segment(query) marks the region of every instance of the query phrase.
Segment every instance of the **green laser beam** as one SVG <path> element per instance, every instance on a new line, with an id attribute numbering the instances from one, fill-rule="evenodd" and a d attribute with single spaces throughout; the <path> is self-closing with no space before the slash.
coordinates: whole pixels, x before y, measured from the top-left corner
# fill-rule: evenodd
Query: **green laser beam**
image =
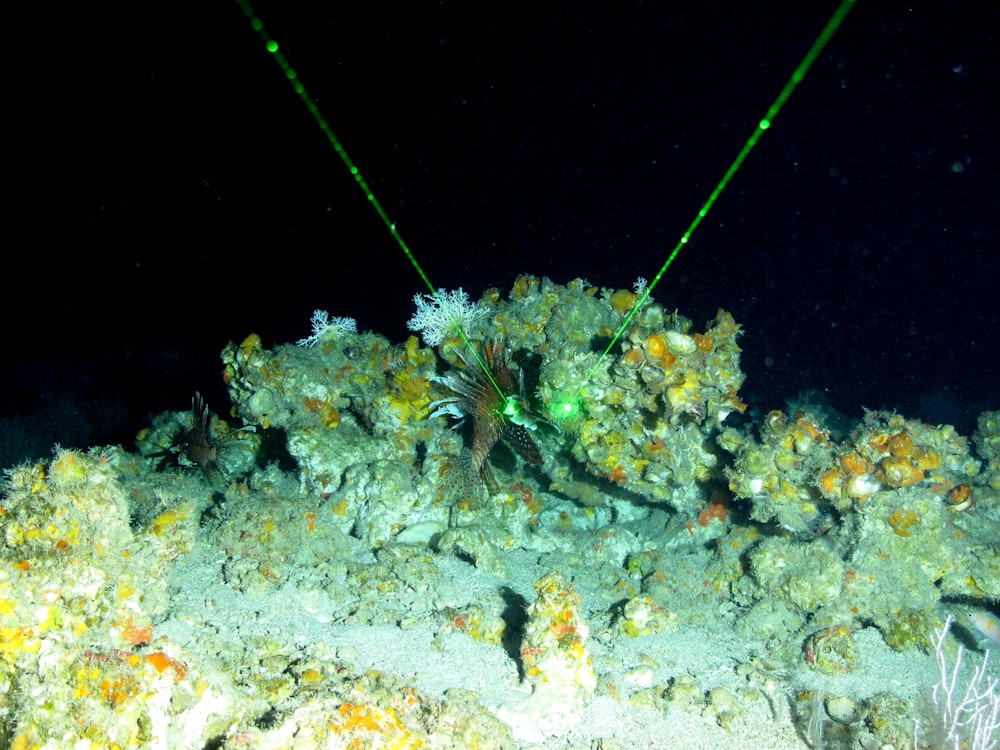
<path id="1" fill-rule="evenodd" d="M 745 144 L 703 204 L 658 271 L 636 302 L 608 345 L 572 397 L 561 402 L 560 407 L 552 411 L 553 416 L 567 419 L 577 412 L 580 395 L 631 323 L 682 249 L 690 240 L 694 233 L 765 132 L 771 125 L 789 98 L 843 22 L 857 0 L 843 0 L 815 40 Z M 313 101 L 293 68 L 250 5 L 248 0 L 236 0 L 297 94 L 372 206 L 433 296 L 443 305 L 445 300 L 432 283 L 359 171 Z M 497 392 L 507 399 L 460 325 L 455 325 L 456 330 Z"/>
<path id="2" fill-rule="evenodd" d="M 278 44 L 267 31 L 261 19 L 256 14 L 247 0 L 235 0 L 248 18 L 253 29 L 259 34 L 267 50 L 282 70 L 296 93 L 314 119 L 319 128 L 349 171 L 373 208 L 433 296 L 444 306 L 444 299 L 427 275 L 387 214 L 359 170 L 309 94 L 297 73 L 280 49 Z M 455 331 L 462 339 L 493 386 L 502 397 L 506 397 L 460 325 L 455 325 Z"/>
<path id="3" fill-rule="evenodd" d="M 637 300 L 632 309 L 574 395 L 572 400 L 576 402 L 585 386 L 590 382 L 608 354 L 628 328 L 636 314 L 642 307 L 682 249 L 690 240 L 694 233 L 765 132 L 771 125 L 789 98 L 843 22 L 857 0 L 843 0 L 811 46 L 763 118 L 754 129 L 747 141 L 701 207 L 641 296 Z"/>
<path id="4" fill-rule="evenodd" d="M 289 81 L 292 87 L 316 122 L 319 128 L 343 162 L 373 208 L 429 290 L 437 299 L 441 299 L 438 292 L 387 214 L 362 175 L 306 90 L 297 73 L 280 49 L 278 44 L 267 31 L 262 21 L 256 14 L 247 0 L 235 0 L 248 18 L 252 27 L 260 36 L 266 47 Z"/>

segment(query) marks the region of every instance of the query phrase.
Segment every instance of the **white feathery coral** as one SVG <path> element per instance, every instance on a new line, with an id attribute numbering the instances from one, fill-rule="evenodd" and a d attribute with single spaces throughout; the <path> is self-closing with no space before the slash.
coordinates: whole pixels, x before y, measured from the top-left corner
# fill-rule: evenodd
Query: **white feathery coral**
<path id="1" fill-rule="evenodd" d="M 312 347 L 323 337 L 329 333 L 332 333 L 339 337 L 349 333 L 357 333 L 357 327 L 356 320 L 348 317 L 331 317 L 327 311 L 321 310 L 315 310 L 311 319 L 312 331 L 311 335 L 296 342 L 298 346 Z"/>
<path id="2" fill-rule="evenodd" d="M 934 685 L 931 696 L 937 715 L 932 716 L 925 733 L 930 741 L 918 737 L 922 729 L 919 719 L 915 720 L 913 748 L 932 746 L 944 750 L 994 750 L 998 747 L 997 732 L 1000 727 L 1000 680 L 988 676 L 988 664 L 991 651 L 987 650 L 979 666 L 974 669 L 971 676 L 961 675 L 965 684 L 964 690 L 960 686 L 960 675 L 963 671 L 964 646 L 959 645 L 954 663 L 950 664 L 945 654 L 944 643 L 953 618 L 949 614 L 943 627 L 935 632 L 931 639 L 941 680 Z"/>
<path id="3" fill-rule="evenodd" d="M 447 338 L 454 335 L 460 327 L 465 332 L 476 322 L 489 314 L 488 308 L 478 306 L 470 301 L 468 296 L 461 288 L 450 292 L 444 289 L 438 290 L 436 294 L 416 294 L 413 298 L 418 310 L 407 323 L 408 329 L 419 332 L 426 346 L 437 346 Z"/>

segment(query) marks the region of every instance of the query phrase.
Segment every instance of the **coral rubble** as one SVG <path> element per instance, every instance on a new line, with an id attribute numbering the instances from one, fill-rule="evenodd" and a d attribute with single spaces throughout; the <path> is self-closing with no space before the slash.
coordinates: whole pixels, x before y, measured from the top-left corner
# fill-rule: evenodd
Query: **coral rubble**
<path id="1" fill-rule="evenodd" d="M 953 609 L 970 605 L 988 612 L 1000 597 L 999 412 L 984 412 L 970 441 L 950 427 L 871 411 L 851 429 L 840 433 L 820 406 L 770 411 L 755 424 L 740 396 L 739 325 L 722 309 L 702 327 L 639 293 L 521 276 L 507 295 L 493 288 L 475 303 L 463 292 L 418 299 L 413 324 L 432 347 L 358 331 L 353 320 L 316 313 L 311 337 L 268 349 L 256 334 L 224 348 L 221 360 L 233 407 L 217 417 L 197 399 L 191 412 L 165 412 L 139 433 L 137 454 L 118 448 L 55 452 L 51 460 L 8 468 L 0 502 L 0 745 L 19 747 L 339 747 L 512 748 L 571 735 L 601 739 L 583 717 L 597 704 L 638 711 L 696 713 L 726 731 L 748 731 L 758 711 L 792 727 L 786 706 L 795 681 L 863 673 L 871 639 L 900 653 L 931 648 L 931 635 Z M 450 661 L 444 686 L 383 669 L 387 654 L 365 652 L 366 635 L 388 632 L 431 662 L 471 648 L 494 662 L 501 696 L 464 684 L 461 665 Z M 810 688 L 793 701 L 804 736 L 831 718 L 844 738 L 872 737 L 894 698 L 886 691 L 871 701 Z M 656 643 L 707 632 L 735 637 L 729 683 L 654 659 Z M 629 662 L 616 655 L 650 648 Z"/>

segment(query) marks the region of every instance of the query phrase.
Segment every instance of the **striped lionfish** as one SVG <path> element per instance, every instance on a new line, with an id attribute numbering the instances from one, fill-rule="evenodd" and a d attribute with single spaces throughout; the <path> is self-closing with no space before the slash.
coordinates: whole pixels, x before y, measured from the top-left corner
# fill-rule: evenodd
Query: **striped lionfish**
<path id="1" fill-rule="evenodd" d="M 432 416 L 449 415 L 459 420 L 472 419 L 472 448 L 463 450 L 459 463 L 461 476 L 450 476 L 448 481 L 458 484 L 459 491 L 467 494 L 470 488 L 480 493 L 484 484 L 491 495 L 500 489 L 487 458 L 496 443 L 502 439 L 526 462 L 536 465 L 543 464 L 542 456 L 529 431 L 537 429 L 537 420 L 528 410 L 524 393 L 523 372 L 514 373 L 501 342 L 492 342 L 485 345 L 481 362 L 461 351 L 457 354 L 465 365 L 465 370 L 456 370 L 432 379 L 447 388 L 454 395 L 432 402 Z"/>

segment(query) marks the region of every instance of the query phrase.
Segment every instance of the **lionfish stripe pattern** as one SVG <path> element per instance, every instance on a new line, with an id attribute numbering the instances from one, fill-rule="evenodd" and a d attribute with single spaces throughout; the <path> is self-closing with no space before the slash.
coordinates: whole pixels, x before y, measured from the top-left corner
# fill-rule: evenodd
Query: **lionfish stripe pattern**
<path id="1" fill-rule="evenodd" d="M 487 457 L 501 438 L 527 463 L 541 465 L 544 459 L 528 430 L 521 424 L 516 424 L 505 418 L 503 412 L 509 398 L 514 396 L 524 401 L 523 378 L 515 374 L 500 342 L 490 342 L 484 348 L 483 361 L 490 374 L 485 373 L 477 362 L 464 353 L 458 354 L 466 367 L 435 378 L 435 381 L 445 386 L 453 395 L 431 403 L 432 416 L 449 415 L 459 420 L 471 419 L 473 432 L 471 452 L 472 473 L 480 486 L 484 483 L 490 494 L 497 492 L 499 487 Z"/>

